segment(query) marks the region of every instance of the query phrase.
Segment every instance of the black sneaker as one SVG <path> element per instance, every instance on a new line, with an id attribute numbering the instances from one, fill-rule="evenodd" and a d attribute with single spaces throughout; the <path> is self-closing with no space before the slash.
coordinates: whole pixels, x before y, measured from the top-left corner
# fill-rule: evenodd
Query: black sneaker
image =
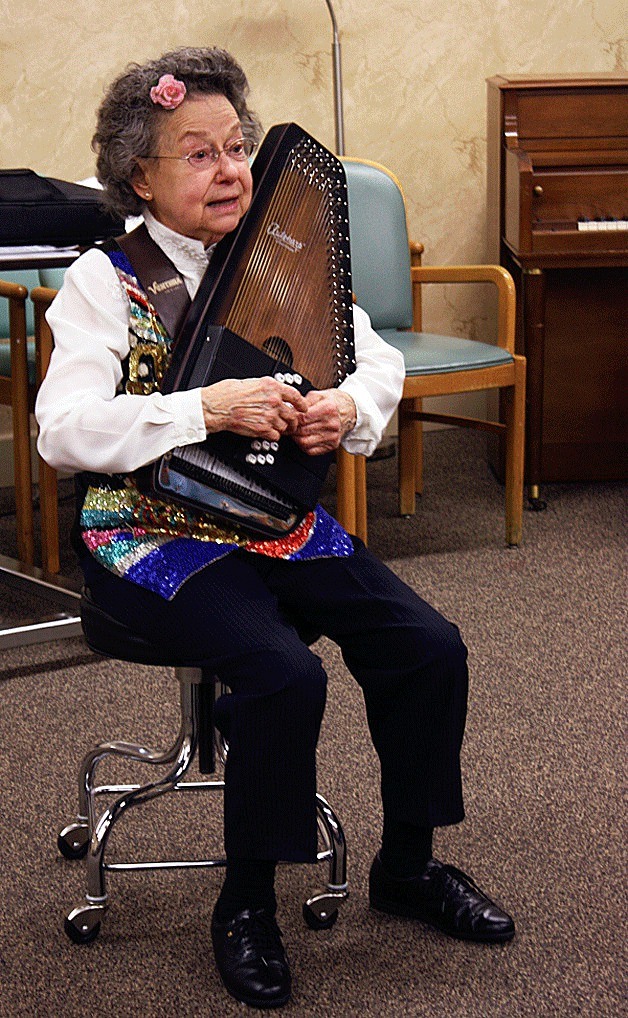
<path id="1" fill-rule="evenodd" d="M 253 910 L 246 909 L 238 913 L 230 921 L 218 922 L 215 911 L 210 925 L 216 963 L 222 980 L 228 992 L 238 1000 L 250 1006 L 260 1008 L 273 1008 L 281 1006 L 289 1001 L 291 990 L 291 976 L 281 937 L 281 933 L 273 915 L 265 909 Z"/>
<path id="2" fill-rule="evenodd" d="M 514 937 L 515 927 L 513 919 L 485 895 L 470 877 L 457 868 L 432 859 L 420 875 L 407 879 L 394 878 L 385 871 L 378 853 L 372 864 L 369 882 L 371 907 L 386 913 L 420 920 L 455 938 L 483 942 L 506 942 Z"/>

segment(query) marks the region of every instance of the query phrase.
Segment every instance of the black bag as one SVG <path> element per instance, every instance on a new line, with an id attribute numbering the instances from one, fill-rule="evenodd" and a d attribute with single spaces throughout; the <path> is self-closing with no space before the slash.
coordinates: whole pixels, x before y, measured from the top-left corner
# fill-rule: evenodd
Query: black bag
<path id="1" fill-rule="evenodd" d="M 62 247 L 78 245 L 86 246 L 121 233 L 124 229 L 124 221 L 103 210 L 100 193 L 97 189 L 57 179 L 43 177 L 29 169 L 0 169 L 0 246 L 51 245 Z"/>

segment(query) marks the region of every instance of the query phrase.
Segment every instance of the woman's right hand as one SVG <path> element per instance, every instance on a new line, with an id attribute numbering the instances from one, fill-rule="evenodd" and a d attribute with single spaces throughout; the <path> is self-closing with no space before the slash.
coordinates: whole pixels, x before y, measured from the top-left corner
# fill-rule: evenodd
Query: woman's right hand
<path id="1" fill-rule="evenodd" d="M 223 380 L 201 389 L 202 408 L 207 432 L 212 433 L 227 430 L 250 437 L 258 437 L 277 442 L 283 434 L 294 432 L 303 421 L 309 406 L 298 390 L 269 376 L 258 378 L 236 379 Z"/>

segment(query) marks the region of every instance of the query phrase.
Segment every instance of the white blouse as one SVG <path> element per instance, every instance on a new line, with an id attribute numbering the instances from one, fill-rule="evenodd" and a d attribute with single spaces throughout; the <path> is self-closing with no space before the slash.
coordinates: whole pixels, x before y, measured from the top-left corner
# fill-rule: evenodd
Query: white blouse
<path id="1" fill-rule="evenodd" d="M 49 368 L 38 394 L 35 411 L 39 427 L 38 450 L 46 462 L 58 471 L 71 472 L 86 470 L 101 473 L 128 473 L 160 457 L 175 446 L 201 442 L 206 436 L 199 389 L 164 394 L 132 395 L 116 392 L 122 377 L 122 363 L 129 354 L 129 303 L 115 270 L 105 252 L 91 248 L 66 270 L 63 286 L 46 315 L 55 341 Z M 404 377 L 403 356 L 375 333 L 366 312 L 354 305 L 356 369 L 339 386 L 353 397 L 358 417 L 354 429 L 341 442 L 348 453 L 372 454 L 401 397 Z M 194 297 L 207 266 L 207 254 L 201 242 L 181 236 L 160 223 L 146 211 L 145 220 L 150 234 L 181 273 L 190 297 Z"/>

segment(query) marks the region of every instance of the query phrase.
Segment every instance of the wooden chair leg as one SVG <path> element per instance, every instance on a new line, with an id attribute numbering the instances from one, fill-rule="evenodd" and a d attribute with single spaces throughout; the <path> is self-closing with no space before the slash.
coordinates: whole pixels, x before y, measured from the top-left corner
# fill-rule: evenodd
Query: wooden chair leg
<path id="1" fill-rule="evenodd" d="M 399 511 L 402 516 L 415 514 L 416 474 L 416 464 L 417 460 L 416 441 L 417 431 L 413 417 L 415 400 L 411 398 L 406 398 L 401 400 L 398 411 L 398 476 L 399 498 Z"/>
<path id="2" fill-rule="evenodd" d="M 11 365 L 11 392 L 14 460 L 14 483 L 16 506 L 16 522 L 18 559 L 29 565 L 34 564 L 34 531 L 30 436 L 30 421 L 27 344 L 25 309 L 23 302 L 9 300 Z"/>
<path id="3" fill-rule="evenodd" d="M 414 436 L 415 450 L 415 472 L 414 489 L 416 494 L 423 494 L 423 424 L 421 420 L 415 420 L 415 432 Z M 419 414 L 422 410 L 423 400 L 417 397 L 414 401 L 414 412 Z"/>
<path id="4" fill-rule="evenodd" d="M 354 457 L 355 463 L 356 507 L 356 535 L 366 544 L 368 543 L 367 498 L 366 457 L 359 455 Z"/>
<path id="5" fill-rule="evenodd" d="M 60 572 L 60 552 L 58 510 L 58 496 L 57 473 L 39 457 L 39 485 L 42 555 L 42 567 L 45 573 L 55 574 Z M 45 318 L 45 312 L 55 292 L 40 288 L 33 291 L 32 296 L 35 309 L 36 359 L 37 387 L 41 384 L 49 366 L 53 343 L 51 330 Z"/>
<path id="6" fill-rule="evenodd" d="M 524 357 L 515 356 L 515 385 L 504 390 L 504 418 L 506 426 L 506 451 L 505 474 L 506 504 L 506 542 L 510 545 L 519 545 L 521 541 L 523 516 L 524 461 L 525 437 L 525 386 L 526 364 Z"/>
<path id="7" fill-rule="evenodd" d="M 355 533 L 357 525 L 356 500 L 356 478 L 355 457 L 349 454 L 342 447 L 337 450 L 336 458 L 337 470 L 337 519 L 349 533 Z"/>
<path id="8" fill-rule="evenodd" d="M 60 572 L 60 552 L 58 510 L 58 496 L 57 473 L 39 457 L 38 461 L 41 528 L 42 560 L 43 571 L 48 574 L 55 574 Z"/>

